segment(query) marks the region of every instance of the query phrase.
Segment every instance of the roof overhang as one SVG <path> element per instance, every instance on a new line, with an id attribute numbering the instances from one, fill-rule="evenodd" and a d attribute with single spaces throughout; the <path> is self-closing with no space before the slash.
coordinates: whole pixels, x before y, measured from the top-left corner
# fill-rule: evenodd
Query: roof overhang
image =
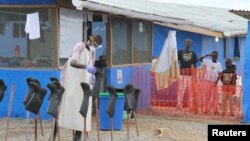
<path id="1" fill-rule="evenodd" d="M 89 1 L 73 0 L 72 0 L 72 4 L 76 7 L 77 10 L 81 10 L 84 8 L 94 11 L 100 11 L 113 14 L 116 15 L 122 15 L 131 18 L 142 19 L 150 21 L 155 21 L 167 23 L 178 24 L 187 24 L 189 25 L 193 23 L 189 21 L 188 20 L 175 18 L 166 17 L 158 15 L 145 13 L 135 11 L 127 9 L 123 9 L 118 7 L 111 6 Z"/>
<path id="2" fill-rule="evenodd" d="M 174 28 L 185 31 L 197 33 L 206 35 L 211 36 L 222 38 L 224 37 L 224 36 L 223 32 L 215 31 L 205 28 L 198 27 L 189 25 L 177 25 L 169 23 L 165 23 L 155 22 L 153 23 L 168 27 Z"/>
<path id="3" fill-rule="evenodd" d="M 242 17 L 246 18 L 246 19 L 250 20 L 250 11 L 244 10 L 229 10 L 229 12 L 233 13 Z"/>
<path id="4" fill-rule="evenodd" d="M 125 16 L 129 18 L 142 19 L 154 22 L 156 24 L 157 24 L 168 27 L 190 32 L 212 36 L 221 38 L 233 36 L 244 35 L 246 34 L 247 30 L 227 31 L 220 31 L 214 30 L 208 27 L 201 27 L 194 25 L 194 23 L 189 20 L 163 16 L 161 15 L 146 13 L 139 12 L 134 10 L 126 9 L 110 5 L 108 5 L 100 3 L 93 1 L 83 0 L 72 0 L 72 4 L 75 6 L 77 10 L 87 9 L 93 11 L 100 11 L 105 13 L 109 13 L 115 15 L 121 15 Z"/>

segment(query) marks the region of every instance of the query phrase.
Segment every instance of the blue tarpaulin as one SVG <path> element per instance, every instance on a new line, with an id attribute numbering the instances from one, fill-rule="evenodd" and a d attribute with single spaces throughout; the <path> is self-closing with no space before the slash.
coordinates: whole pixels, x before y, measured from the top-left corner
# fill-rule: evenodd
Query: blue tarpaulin
<path id="1" fill-rule="evenodd" d="M 39 80 L 41 84 L 41 87 L 46 89 L 47 91 L 46 95 L 43 102 L 42 106 L 40 110 L 41 117 L 44 119 L 48 119 L 52 117 L 48 113 L 47 115 L 47 110 L 49 102 L 48 97 L 49 99 L 50 92 L 48 88 L 47 89 L 47 84 L 51 82 L 49 78 L 52 76 L 57 77 L 59 80 L 60 71 L 58 70 L 26 70 L 18 69 L 20 70 L 4 69 L 0 69 L 0 79 L 4 80 L 5 84 L 7 85 L 7 89 L 5 93 L 4 97 L 0 104 L 0 117 L 7 117 L 8 115 L 8 110 L 10 105 L 11 87 L 14 86 L 13 101 L 11 111 L 11 117 L 21 118 L 25 118 L 26 116 L 26 112 L 25 107 L 23 103 L 23 101 L 28 91 L 28 86 L 26 82 L 26 77 L 31 77 L 35 78 Z M 35 115 L 30 113 L 31 117 Z"/>
<path id="2" fill-rule="evenodd" d="M 15 4 L 22 4 L 26 5 L 35 4 L 56 4 L 57 0 L 0 0 L 0 4 L 4 4 L 8 5 Z"/>
<path id="3" fill-rule="evenodd" d="M 243 99 L 242 101 L 243 105 L 242 103 L 243 113 L 243 122 L 250 122 L 250 105 L 249 107 L 250 103 L 250 55 L 249 57 L 250 51 L 250 21 L 248 23 L 248 29 L 246 43 L 245 56 L 244 69 L 243 73 L 244 71 L 243 77 L 244 75 L 243 80 Z"/>

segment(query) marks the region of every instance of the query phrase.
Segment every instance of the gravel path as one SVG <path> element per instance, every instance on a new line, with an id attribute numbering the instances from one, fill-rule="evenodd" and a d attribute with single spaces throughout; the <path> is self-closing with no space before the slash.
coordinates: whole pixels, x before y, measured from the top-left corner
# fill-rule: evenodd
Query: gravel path
<path id="1" fill-rule="evenodd" d="M 191 115 L 178 115 L 174 114 L 154 115 L 145 115 L 137 114 L 137 120 L 139 131 L 139 137 L 137 137 L 136 128 L 134 118 L 130 122 L 130 136 L 129 141 L 207 141 L 207 124 L 240 124 L 239 119 L 234 119 L 226 118 L 216 119 L 206 118 L 203 116 L 198 116 L 191 118 Z M 8 137 L 8 141 L 34 141 L 34 120 L 27 121 L 24 119 L 12 119 L 9 124 Z M 40 125 L 38 123 L 38 141 L 47 141 L 49 137 L 50 132 L 51 120 L 43 120 L 43 128 L 44 136 L 41 135 Z M 127 124 L 124 120 L 122 129 L 119 131 L 113 131 L 113 141 L 127 141 Z M 72 141 L 72 131 L 66 129 L 60 128 L 60 137 L 61 141 Z M 96 126 L 95 120 L 93 118 L 92 130 L 89 134 L 88 141 L 97 141 L 97 137 Z M 4 141 L 6 124 L 6 119 L 2 118 L 0 121 L 0 139 Z M 101 141 L 111 141 L 111 131 L 100 131 Z M 165 131 L 163 137 L 156 137 L 155 134 L 157 128 L 163 128 Z"/>

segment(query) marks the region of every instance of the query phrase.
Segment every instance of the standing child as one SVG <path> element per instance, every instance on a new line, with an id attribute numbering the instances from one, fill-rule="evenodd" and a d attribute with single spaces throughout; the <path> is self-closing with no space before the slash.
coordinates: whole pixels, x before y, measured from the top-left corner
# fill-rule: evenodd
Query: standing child
<path id="1" fill-rule="evenodd" d="M 228 57 L 225 61 L 226 70 L 225 68 L 222 72 L 223 73 L 220 73 L 216 82 L 216 85 L 218 81 L 221 80 L 222 84 L 222 115 L 225 115 L 227 112 L 227 108 L 229 105 L 229 111 L 231 116 L 235 115 L 234 114 L 233 109 L 233 103 L 232 105 L 233 99 L 233 95 L 235 94 L 236 82 L 237 76 L 235 70 L 231 68 L 232 64 L 232 60 L 229 58 Z"/>

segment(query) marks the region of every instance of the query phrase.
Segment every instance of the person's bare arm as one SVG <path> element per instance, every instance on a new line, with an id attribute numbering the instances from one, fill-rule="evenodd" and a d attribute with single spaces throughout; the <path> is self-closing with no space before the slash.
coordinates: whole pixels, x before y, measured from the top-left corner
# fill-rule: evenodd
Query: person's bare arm
<path id="1" fill-rule="evenodd" d="M 217 84 L 219 80 L 220 80 L 222 76 L 222 72 L 219 72 L 217 79 L 215 82 L 215 84 Z"/>
<path id="2" fill-rule="evenodd" d="M 207 55 L 200 57 L 198 60 L 202 62 L 205 57 L 211 56 L 212 55 L 208 54 Z"/>
<path id="3" fill-rule="evenodd" d="M 86 65 L 85 64 L 81 64 L 76 61 L 77 60 L 72 59 L 70 62 L 70 66 L 71 66 L 75 68 L 85 69 L 86 67 Z"/>

